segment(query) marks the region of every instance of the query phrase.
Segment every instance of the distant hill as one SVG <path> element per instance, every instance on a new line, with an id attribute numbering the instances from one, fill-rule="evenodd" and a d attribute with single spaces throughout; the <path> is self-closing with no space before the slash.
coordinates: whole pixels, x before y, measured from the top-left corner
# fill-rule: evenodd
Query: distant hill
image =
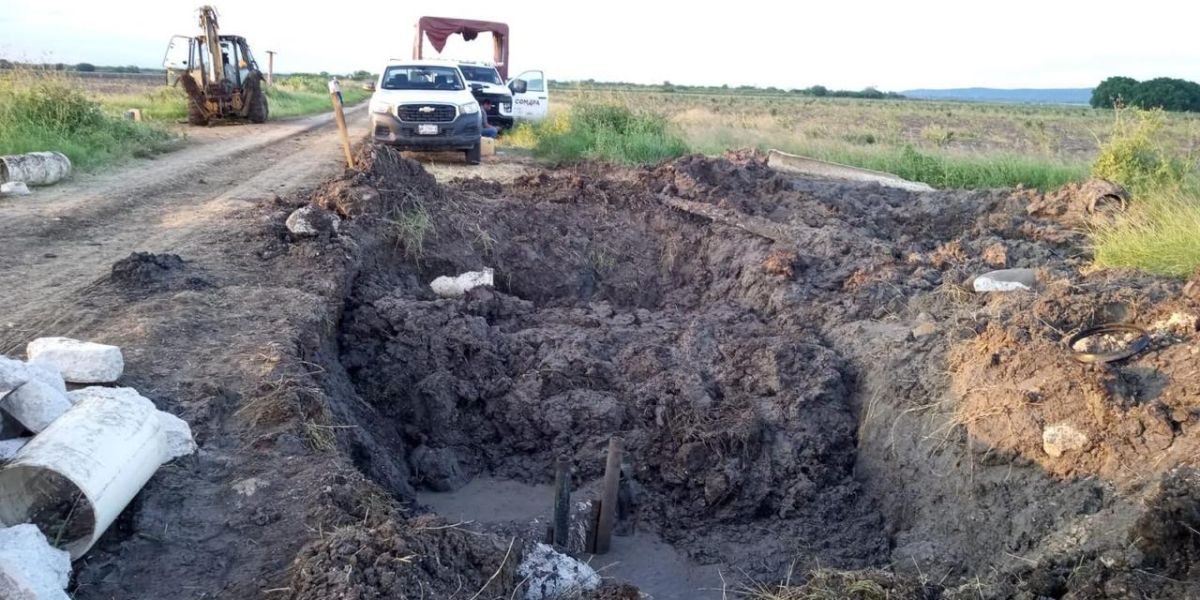
<path id="1" fill-rule="evenodd" d="M 906 97 L 921 99 L 1013 103 L 1070 104 L 1086 105 L 1090 102 L 1092 88 L 1028 89 L 965 88 L 955 89 L 917 89 L 900 92 Z"/>

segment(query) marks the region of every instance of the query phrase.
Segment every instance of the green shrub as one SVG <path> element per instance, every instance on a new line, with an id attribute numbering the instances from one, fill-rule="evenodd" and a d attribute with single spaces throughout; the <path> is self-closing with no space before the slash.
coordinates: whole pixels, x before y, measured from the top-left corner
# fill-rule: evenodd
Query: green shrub
<path id="1" fill-rule="evenodd" d="M 35 151 L 55 150 L 66 154 L 77 167 L 86 168 L 132 155 L 148 155 L 168 148 L 178 138 L 175 134 L 150 124 L 127 121 L 118 116 L 108 114 L 95 102 L 73 87 L 64 76 L 24 71 L 0 79 L 0 154 L 16 154 Z"/>
<path id="2" fill-rule="evenodd" d="M 1114 128 L 1110 139 L 1102 145 L 1100 153 L 1092 167 L 1092 176 L 1121 184 L 1135 193 L 1178 184 L 1187 170 L 1185 162 L 1170 156 L 1155 140 L 1165 125 L 1165 115 L 1162 110 L 1145 111 L 1129 109 L 1116 111 Z"/>
<path id="3" fill-rule="evenodd" d="M 1115 76 L 1104 80 L 1093 90 L 1089 105 L 1095 108 L 1111 108 L 1128 105 L 1133 95 L 1133 91 L 1139 82 L 1131 77 Z"/>
<path id="4" fill-rule="evenodd" d="M 1170 111 L 1200 111 L 1200 84 L 1182 79 L 1162 77 L 1140 82 L 1128 77 L 1110 77 L 1096 87 L 1090 100 L 1092 106 L 1098 108 L 1116 108 L 1122 106 L 1135 106 L 1145 109 L 1160 108 Z"/>
<path id="5" fill-rule="evenodd" d="M 671 129 L 671 125 L 665 117 L 645 112 L 635 112 L 622 104 L 577 104 L 567 113 L 515 132 L 516 143 L 523 139 L 533 138 L 532 146 L 535 156 L 558 162 L 570 162 L 589 159 L 625 164 L 649 164 L 686 154 L 689 150 L 686 143 Z"/>

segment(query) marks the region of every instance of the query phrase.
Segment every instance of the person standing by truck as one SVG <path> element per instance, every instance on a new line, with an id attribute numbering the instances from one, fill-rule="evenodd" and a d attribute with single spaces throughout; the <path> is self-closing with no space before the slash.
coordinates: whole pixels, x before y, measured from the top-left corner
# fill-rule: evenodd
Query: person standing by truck
<path id="1" fill-rule="evenodd" d="M 331 95 L 336 95 L 340 104 L 344 106 L 344 103 L 340 83 L 334 75 L 328 83 L 328 88 Z"/>

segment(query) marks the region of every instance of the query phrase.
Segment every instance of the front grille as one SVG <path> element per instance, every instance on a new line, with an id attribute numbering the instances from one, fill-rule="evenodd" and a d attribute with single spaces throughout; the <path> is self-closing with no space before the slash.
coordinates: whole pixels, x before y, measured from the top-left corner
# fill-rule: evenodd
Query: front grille
<path id="1" fill-rule="evenodd" d="M 455 107 L 451 105 L 425 104 L 410 104 L 397 106 L 397 116 L 403 121 L 421 123 L 444 123 L 453 122 L 458 114 Z"/>

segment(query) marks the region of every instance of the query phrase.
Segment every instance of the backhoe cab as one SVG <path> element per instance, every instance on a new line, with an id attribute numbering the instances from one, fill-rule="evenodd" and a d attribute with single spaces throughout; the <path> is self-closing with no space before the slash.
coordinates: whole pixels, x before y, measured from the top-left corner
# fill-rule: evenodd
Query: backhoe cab
<path id="1" fill-rule="evenodd" d="M 255 123 L 265 122 L 269 115 L 268 103 L 263 86 L 264 79 L 245 39 L 240 36 L 220 35 L 216 10 L 209 5 L 199 8 L 201 35 L 192 37 L 179 35 L 172 38 L 165 53 L 164 62 L 169 82 L 182 85 L 188 97 L 188 123 L 195 125 L 207 125 L 212 119 L 246 119 Z"/>

